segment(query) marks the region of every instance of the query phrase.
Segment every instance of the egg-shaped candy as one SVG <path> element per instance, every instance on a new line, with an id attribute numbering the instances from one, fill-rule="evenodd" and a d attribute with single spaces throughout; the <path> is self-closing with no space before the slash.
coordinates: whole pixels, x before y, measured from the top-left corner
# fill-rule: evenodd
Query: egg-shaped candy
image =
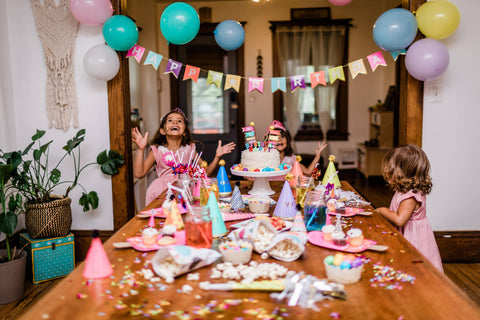
<path id="1" fill-rule="evenodd" d="M 324 260 L 324 262 L 328 265 L 332 265 L 334 260 L 334 256 L 332 255 L 327 256 Z"/>
<path id="2" fill-rule="evenodd" d="M 358 257 L 356 258 L 351 262 L 353 263 L 351 263 L 353 268 L 356 268 L 362 265 L 363 263 L 362 259 Z"/>
<path id="3" fill-rule="evenodd" d="M 342 262 L 344 258 L 344 254 L 342 253 L 337 253 L 336 255 L 335 253 L 333 264 L 336 266 L 340 266 L 340 265 Z"/>
<path id="4" fill-rule="evenodd" d="M 351 267 L 351 265 L 349 261 L 344 260 L 340 265 L 340 268 L 343 269 L 350 269 Z"/>

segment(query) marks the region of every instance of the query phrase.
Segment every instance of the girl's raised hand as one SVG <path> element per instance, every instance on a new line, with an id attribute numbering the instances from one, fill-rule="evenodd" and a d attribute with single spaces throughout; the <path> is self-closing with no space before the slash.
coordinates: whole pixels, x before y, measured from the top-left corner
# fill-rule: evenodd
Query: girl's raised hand
<path id="1" fill-rule="evenodd" d="M 145 136 L 142 136 L 137 127 L 134 127 L 132 131 L 132 140 L 136 145 L 137 143 L 138 148 L 142 150 L 147 146 L 147 142 L 148 132 L 146 132 Z"/>
<path id="2" fill-rule="evenodd" d="M 216 157 L 218 157 L 218 158 L 224 155 L 225 154 L 231 153 L 235 147 L 235 143 L 231 142 L 227 144 L 222 146 L 222 141 L 220 140 L 219 139 L 218 144 L 216 151 Z"/>
<path id="3" fill-rule="evenodd" d="M 322 152 L 328 145 L 325 140 L 323 140 L 318 142 L 318 147 L 319 148 L 315 149 L 315 154 L 318 156 L 320 156 Z"/>

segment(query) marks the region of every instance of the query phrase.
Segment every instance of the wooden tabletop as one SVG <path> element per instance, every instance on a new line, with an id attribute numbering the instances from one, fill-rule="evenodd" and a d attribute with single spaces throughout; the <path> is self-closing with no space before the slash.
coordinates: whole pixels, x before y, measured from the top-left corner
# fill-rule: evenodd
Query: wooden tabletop
<path id="1" fill-rule="evenodd" d="M 125 241 L 127 237 L 133 236 L 148 224 L 148 220 L 134 218 L 113 235 L 104 245 L 107 254 L 115 272 L 110 278 L 88 281 L 82 277 L 83 263 L 39 300 L 23 315 L 20 319 L 136 319 L 154 315 L 155 319 L 167 318 L 174 319 L 260 319 L 336 319 L 391 319 L 480 319 L 480 310 L 472 300 L 450 280 L 430 263 L 397 232 L 383 217 L 375 213 L 371 216 L 356 216 L 348 218 L 349 224 L 362 229 L 366 238 L 374 240 L 389 247 L 385 253 L 366 251 L 361 253 L 371 260 L 365 265 L 361 280 L 357 283 L 345 285 L 347 300 L 325 300 L 317 303 L 318 311 L 298 307 L 288 307 L 286 301 L 278 303 L 271 299 L 268 293 L 252 292 L 203 291 L 198 286 L 200 281 L 223 282 L 227 280 L 210 280 L 211 266 L 196 270 L 200 275 L 199 281 L 187 281 L 185 275 L 177 278 L 173 284 L 168 284 L 163 281 L 151 282 L 142 276 L 141 270 L 152 269 L 150 262 L 155 252 L 144 253 L 129 249 L 115 249 L 112 243 Z M 318 278 L 326 278 L 323 259 L 335 251 L 307 244 L 304 256 L 293 262 L 284 262 L 272 259 L 262 260 L 258 254 L 253 254 L 252 259 L 261 262 L 274 262 L 294 271 L 303 271 Z M 374 277 L 374 263 L 415 277 L 414 283 L 400 283 L 402 289 L 382 287 L 371 281 Z M 194 292 L 187 294 L 180 291 L 184 284 L 192 285 Z M 282 182 L 271 182 L 272 188 L 277 191 L 277 198 L 282 186 Z M 163 201 L 160 197 L 145 209 L 159 207 Z M 248 182 L 243 182 L 241 189 L 242 195 L 248 191 Z M 342 189 L 354 191 L 348 183 L 342 181 Z"/>

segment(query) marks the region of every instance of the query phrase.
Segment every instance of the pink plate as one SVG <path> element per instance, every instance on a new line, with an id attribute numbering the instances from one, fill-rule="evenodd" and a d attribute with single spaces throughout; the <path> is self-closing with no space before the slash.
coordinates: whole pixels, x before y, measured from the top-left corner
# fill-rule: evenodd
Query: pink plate
<path id="1" fill-rule="evenodd" d="M 160 218 L 166 218 L 166 216 L 163 212 L 163 208 L 161 207 L 153 209 L 149 210 L 146 210 L 139 213 L 139 215 L 150 215 L 152 210 L 156 211 L 155 212 L 155 217 Z M 188 210 L 181 205 L 182 204 L 177 204 L 180 214 L 185 214 L 187 211 Z"/>
<path id="2" fill-rule="evenodd" d="M 365 251 L 377 243 L 374 240 L 364 239 L 360 246 L 353 246 L 348 243 L 344 246 L 340 246 L 336 245 L 332 242 L 324 240 L 323 237 L 323 233 L 320 231 L 312 231 L 308 233 L 308 241 L 313 244 L 318 246 L 345 252 L 354 253 Z M 348 242 L 348 237 L 347 240 Z"/>
<path id="3" fill-rule="evenodd" d="M 242 220 L 254 218 L 256 217 L 256 215 L 252 213 L 221 213 L 224 221 L 227 222 L 229 221 Z"/>
<path id="4" fill-rule="evenodd" d="M 130 243 L 135 250 L 142 251 L 155 251 L 159 249 L 159 248 L 163 246 L 156 243 L 151 245 L 145 245 L 141 236 L 137 236 L 135 237 L 131 237 L 126 239 L 128 243 Z M 157 236 L 157 241 L 162 238 L 162 234 Z M 180 243 L 176 243 L 174 244 L 178 244 Z M 178 242 L 177 238 L 176 241 Z"/>
<path id="5" fill-rule="evenodd" d="M 365 210 L 361 208 L 359 208 L 345 207 L 345 211 L 343 212 L 337 212 L 339 213 L 344 217 L 348 217 L 353 216 L 359 214 Z M 338 213 L 336 212 L 329 212 L 330 215 L 335 215 Z"/>

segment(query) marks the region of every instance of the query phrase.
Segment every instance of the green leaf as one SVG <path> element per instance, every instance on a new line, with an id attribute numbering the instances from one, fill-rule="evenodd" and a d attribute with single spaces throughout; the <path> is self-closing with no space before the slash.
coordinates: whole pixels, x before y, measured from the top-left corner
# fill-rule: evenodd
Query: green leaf
<path id="1" fill-rule="evenodd" d="M 35 141 L 43 137 L 45 133 L 45 131 L 41 130 L 39 130 L 37 129 L 35 134 L 36 135 L 32 136 L 32 141 Z"/>
<path id="2" fill-rule="evenodd" d="M 116 151 L 110 150 L 109 151 L 105 150 L 104 151 L 100 153 L 97 157 L 97 163 L 101 166 L 101 170 L 104 174 L 112 176 L 113 175 L 118 173 L 118 168 L 123 165 L 124 161 L 122 155 Z"/>
<path id="3" fill-rule="evenodd" d="M 9 198 L 8 207 L 9 211 L 16 213 L 17 209 L 20 209 L 22 204 L 22 199 L 20 195 L 21 194 L 16 194 L 16 196 L 12 196 Z"/>
<path id="4" fill-rule="evenodd" d="M 34 144 L 36 142 L 31 142 L 24 150 L 22 154 L 23 155 L 29 154 L 28 153 Z"/>
<path id="5" fill-rule="evenodd" d="M 53 183 L 55 184 L 59 183 L 61 176 L 61 171 L 55 168 L 50 172 L 50 176 L 49 180 Z"/>
<path id="6" fill-rule="evenodd" d="M 15 231 L 18 221 L 17 215 L 13 212 L 10 211 L 6 213 L 1 215 L 0 216 L 0 232 L 2 232 L 10 236 L 11 234 L 12 236 Z"/>
<path id="7" fill-rule="evenodd" d="M 84 213 L 85 212 L 90 210 L 90 204 L 93 210 L 94 209 L 98 208 L 99 201 L 97 193 L 94 191 L 92 191 L 88 194 L 84 192 L 80 198 L 79 200 L 79 204 L 84 207 L 83 208 Z"/>
<path id="8" fill-rule="evenodd" d="M 13 170 L 14 169 L 12 165 L 10 164 L 0 164 L 0 185 L 5 185 L 12 176 Z"/>
<path id="9" fill-rule="evenodd" d="M 22 162 L 22 154 L 19 152 L 13 152 L 9 154 L 7 159 L 7 163 L 8 163 L 12 164 L 16 169 Z"/>
<path id="10" fill-rule="evenodd" d="M 76 136 L 69 140 L 65 146 L 62 148 L 65 150 L 69 153 L 74 150 L 74 149 L 80 145 L 80 143 L 84 141 L 85 131 L 85 129 L 82 129 L 77 132 Z"/>

